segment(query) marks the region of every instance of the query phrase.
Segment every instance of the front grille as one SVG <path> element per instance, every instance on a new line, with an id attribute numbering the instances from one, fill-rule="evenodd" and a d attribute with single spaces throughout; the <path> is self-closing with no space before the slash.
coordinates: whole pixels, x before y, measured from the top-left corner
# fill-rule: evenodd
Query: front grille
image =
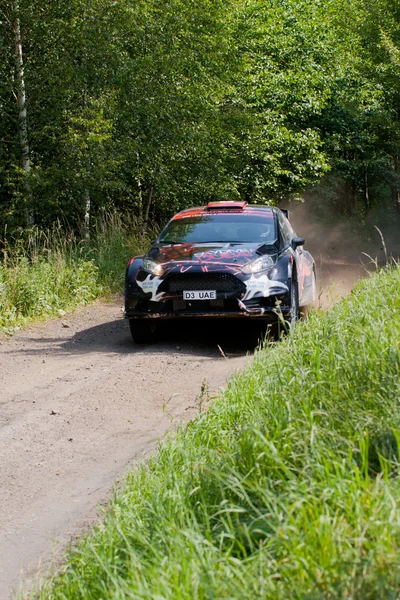
<path id="1" fill-rule="evenodd" d="M 214 290 L 221 293 L 243 293 L 247 290 L 245 284 L 233 275 L 228 273 L 184 273 L 186 274 L 174 275 L 168 278 L 168 291 L 171 293 L 180 293 L 184 291 L 197 291 Z"/>

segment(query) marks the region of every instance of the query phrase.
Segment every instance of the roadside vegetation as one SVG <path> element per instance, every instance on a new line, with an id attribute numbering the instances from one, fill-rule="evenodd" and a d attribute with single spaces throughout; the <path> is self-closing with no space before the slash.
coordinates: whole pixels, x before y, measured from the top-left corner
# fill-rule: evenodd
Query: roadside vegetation
<path id="1" fill-rule="evenodd" d="M 47 600 L 140 598 L 144 600 L 233 598 L 254 599 L 397 599 L 400 582 L 400 492 L 398 451 L 400 438 L 400 267 L 383 269 L 357 285 L 351 294 L 326 313 L 314 313 L 279 344 L 271 344 L 258 351 L 251 367 L 234 377 L 223 394 L 191 423 L 168 438 L 149 462 L 133 471 L 116 495 L 102 522 L 72 550 L 62 572 L 44 586 L 39 597 Z"/>
<path id="2" fill-rule="evenodd" d="M 50 316 L 60 316 L 79 305 L 84 304 L 98 297 L 122 292 L 124 272 L 128 259 L 148 244 L 150 239 L 143 235 L 139 226 L 131 219 L 122 220 L 116 212 L 97 220 L 90 239 L 82 239 L 71 231 L 66 233 L 60 223 L 45 232 L 33 227 L 20 233 L 18 237 L 6 238 L 0 248 L 0 331 L 11 332 L 16 328 L 30 321 Z"/>
<path id="3" fill-rule="evenodd" d="M 378 224 L 386 240 L 397 239 L 400 217 L 400 19 L 398 4 L 392 0 L 277 0 L 264 1 L 180 0 L 71 0 L 67 2 L 20 0 L 3 0 L 0 5 L 0 326 L 16 326 L 27 318 L 57 313 L 117 287 L 120 276 L 120 259 L 128 245 L 134 252 L 150 223 L 163 223 L 180 209 L 214 200 L 235 199 L 264 203 L 297 200 L 306 192 L 317 198 L 323 219 L 342 217 L 364 228 L 369 239 Z M 97 227 L 108 212 L 127 216 L 142 228 L 137 241 L 119 238 L 116 231 L 104 241 Z M 72 233 L 52 242 L 59 220 Z"/>

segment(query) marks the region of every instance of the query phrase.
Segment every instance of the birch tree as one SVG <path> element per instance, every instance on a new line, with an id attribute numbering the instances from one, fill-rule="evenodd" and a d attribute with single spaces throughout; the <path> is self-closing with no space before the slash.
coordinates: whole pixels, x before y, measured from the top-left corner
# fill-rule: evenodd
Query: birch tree
<path id="1" fill-rule="evenodd" d="M 17 107 L 17 116 L 21 165 L 24 173 L 23 181 L 24 185 L 26 202 L 26 224 L 29 226 L 33 225 L 34 220 L 33 213 L 33 199 L 30 181 L 31 169 L 30 150 L 28 132 L 27 99 L 24 70 L 24 61 L 21 29 L 19 0 L 13 0 L 7 3 L 4 3 L 0 10 L 1 17 L 7 25 L 11 33 L 12 37 L 14 56 L 14 78 L 13 95 L 15 99 Z"/>
<path id="2" fill-rule="evenodd" d="M 91 218 L 109 207 L 135 215 L 145 227 L 152 219 L 165 220 L 173 211 L 211 199 L 238 198 L 262 202 L 297 196 L 331 170 L 333 187 L 339 178 L 344 202 L 337 208 L 350 212 L 362 203 L 365 212 L 382 200 L 398 205 L 399 192 L 400 137 L 399 12 L 394 0 L 325 0 L 245 0 L 19 0 L 0 0 L 0 226 L 18 227 L 34 221 L 45 227 L 61 216 L 74 228 L 89 233 Z"/>

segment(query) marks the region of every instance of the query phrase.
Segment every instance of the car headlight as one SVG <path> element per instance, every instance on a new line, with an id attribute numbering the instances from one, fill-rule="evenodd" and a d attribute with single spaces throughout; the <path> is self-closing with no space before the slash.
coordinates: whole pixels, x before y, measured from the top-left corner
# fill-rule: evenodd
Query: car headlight
<path id="1" fill-rule="evenodd" d="M 162 265 L 146 257 L 143 261 L 142 266 L 144 270 L 151 274 L 160 276 L 163 272 L 163 268 Z"/>
<path id="2" fill-rule="evenodd" d="M 275 265 L 275 261 L 270 255 L 264 255 L 252 261 L 247 264 L 241 269 L 243 273 L 248 274 L 256 273 L 269 270 Z"/>

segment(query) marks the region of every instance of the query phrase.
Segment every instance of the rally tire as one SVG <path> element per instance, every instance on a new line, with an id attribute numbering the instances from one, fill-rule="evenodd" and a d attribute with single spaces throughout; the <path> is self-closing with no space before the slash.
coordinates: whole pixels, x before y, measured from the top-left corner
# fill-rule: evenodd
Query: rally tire
<path id="1" fill-rule="evenodd" d="M 299 310 L 300 318 L 305 319 L 309 316 L 309 314 L 312 309 L 317 307 L 317 283 L 315 270 L 313 268 L 312 277 L 312 285 L 311 283 L 312 291 L 312 303 L 309 304 L 304 306 L 301 306 Z"/>
<path id="2" fill-rule="evenodd" d="M 299 318 L 300 311 L 299 306 L 299 295 L 298 284 L 296 280 L 292 278 L 290 288 L 290 312 L 288 316 L 288 321 L 291 326 L 295 326 L 294 325 Z"/>
<path id="3" fill-rule="evenodd" d="M 156 341 L 158 336 L 158 326 L 157 322 L 153 319 L 129 319 L 129 324 L 131 335 L 135 343 L 141 344 L 145 344 L 152 343 Z"/>

